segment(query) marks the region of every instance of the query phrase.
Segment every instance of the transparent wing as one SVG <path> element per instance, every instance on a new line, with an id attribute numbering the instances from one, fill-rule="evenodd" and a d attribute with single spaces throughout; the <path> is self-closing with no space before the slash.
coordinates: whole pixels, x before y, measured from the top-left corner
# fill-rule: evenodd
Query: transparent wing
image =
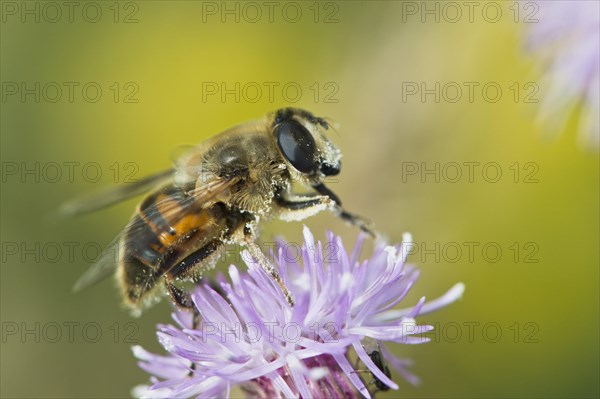
<path id="1" fill-rule="evenodd" d="M 182 218 L 209 204 L 218 197 L 224 194 L 239 181 L 239 176 L 227 179 L 215 178 L 198 187 L 188 191 L 178 189 L 173 185 L 167 186 L 166 190 L 172 187 L 173 191 L 166 191 L 159 201 L 154 202 L 143 210 L 145 217 L 152 220 L 155 215 L 173 225 Z M 119 254 L 121 250 L 126 250 L 131 243 L 141 242 L 147 232 L 147 223 L 141 218 L 135 216 L 103 252 L 99 260 L 86 271 L 74 285 L 74 291 L 79 291 L 100 281 L 113 274 L 117 267 L 120 258 Z M 126 233 L 126 240 L 122 239 Z"/>
<path id="2" fill-rule="evenodd" d="M 118 264 L 118 260 L 117 253 L 112 251 L 118 248 L 118 244 L 120 239 L 120 235 L 114 239 L 102 253 L 98 261 L 97 261 L 83 273 L 73 286 L 73 292 L 78 292 L 99 282 L 114 274 Z"/>
<path id="3" fill-rule="evenodd" d="M 71 217 L 93 212 L 110 206 L 148 191 L 158 184 L 165 182 L 172 178 L 176 169 L 169 169 L 147 177 L 133 183 L 110 188 L 103 191 L 71 200 L 63 204 L 60 209 L 60 213 L 64 216 Z"/>

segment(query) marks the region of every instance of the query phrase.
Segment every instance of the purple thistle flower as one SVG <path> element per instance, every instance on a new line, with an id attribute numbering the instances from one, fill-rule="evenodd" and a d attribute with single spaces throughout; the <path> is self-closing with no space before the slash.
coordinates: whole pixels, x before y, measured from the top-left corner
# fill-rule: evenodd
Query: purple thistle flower
<path id="1" fill-rule="evenodd" d="M 544 64 L 544 72 L 540 84 L 545 94 L 540 102 L 538 121 L 555 135 L 563 131 L 572 112 L 581 106 L 581 112 L 579 120 L 579 135 L 581 142 L 597 150 L 600 142 L 600 3 L 596 1 L 538 1 L 525 3 L 528 12 L 535 12 L 534 18 L 528 25 L 526 43 L 528 50 L 536 54 Z"/>
<path id="2" fill-rule="evenodd" d="M 141 386 L 134 390 L 134 395 L 149 398 L 228 397 L 231 389 L 238 384 L 250 397 L 299 397 L 306 398 L 329 397 L 372 397 L 369 388 L 375 378 L 393 390 L 399 387 L 371 360 L 371 348 L 374 341 L 385 360 L 412 384 L 418 380 L 406 370 L 409 362 L 394 357 L 383 345 L 382 341 L 406 344 L 424 343 L 430 340 L 423 333 L 432 330 L 432 326 L 416 324 L 415 317 L 442 307 L 460 298 L 465 286 L 459 282 L 442 297 L 426 304 L 424 297 L 408 309 L 393 309 L 407 294 L 418 277 L 418 271 L 404 262 L 412 241 L 407 233 L 401 246 L 379 246 L 369 260 L 359 262 L 364 236 L 360 237 L 351 255 L 346 251 L 340 238 L 329 233 L 327 245 L 316 244 L 309 230 L 305 227 L 301 259 L 291 261 L 283 256 L 282 247 L 275 256 L 275 266 L 296 300 L 292 308 L 275 282 L 245 253 L 248 273 L 240 273 L 234 265 L 229 268 L 230 284 L 220 275 L 216 290 L 206 283 L 198 285 L 192 297 L 201 317 L 200 325 L 194 327 L 190 312 L 178 311 L 173 316 L 178 326 L 159 325 L 158 339 L 169 354 L 163 356 L 152 354 L 137 346 L 133 350 L 141 368 L 151 374 L 152 386 Z M 365 366 L 358 369 L 349 358 L 351 347 Z"/>

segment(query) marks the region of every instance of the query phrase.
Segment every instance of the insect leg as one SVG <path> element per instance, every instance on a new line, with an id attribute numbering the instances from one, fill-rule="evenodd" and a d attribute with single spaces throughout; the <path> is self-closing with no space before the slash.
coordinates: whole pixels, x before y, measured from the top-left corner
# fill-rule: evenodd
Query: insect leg
<path id="1" fill-rule="evenodd" d="M 198 329 L 200 322 L 200 314 L 197 308 L 193 304 L 191 294 L 187 291 L 182 290 L 173 285 L 168 279 L 165 274 L 165 281 L 169 296 L 173 302 L 177 304 L 180 308 L 188 310 L 193 312 L 192 321 L 192 329 Z M 189 378 L 193 375 L 196 368 L 196 363 L 192 362 L 190 366 L 190 370 L 188 373 Z"/>
<path id="2" fill-rule="evenodd" d="M 180 289 L 173 284 L 171 279 L 169 279 L 165 274 L 165 283 L 169 297 L 176 305 L 182 309 L 191 310 L 195 309 L 190 293 L 181 289 Z"/>
<path id="3" fill-rule="evenodd" d="M 380 235 L 374 230 L 371 223 L 359 216 L 349 212 L 342 208 L 340 198 L 322 183 L 313 187 L 318 193 L 331 199 L 334 203 L 331 208 L 335 215 L 357 227 L 375 239 L 379 239 Z"/>
<path id="4" fill-rule="evenodd" d="M 275 199 L 279 209 L 279 219 L 287 221 L 299 221 L 314 215 L 333 206 L 334 202 L 329 197 L 321 195 L 303 196 L 285 195 L 278 195 Z"/>
<path id="5" fill-rule="evenodd" d="M 343 209 L 343 208 L 336 204 L 333 208 L 334 214 L 344 220 L 357 227 L 366 233 L 370 236 L 375 239 L 379 239 L 379 233 L 374 230 L 371 222 L 367 221 L 361 217 L 355 214 L 349 212 Z"/>
<path id="6" fill-rule="evenodd" d="M 202 247 L 186 257 L 168 270 L 164 275 L 165 282 L 169 296 L 175 304 L 184 309 L 196 309 L 191 298 L 191 294 L 176 287 L 172 282 L 179 277 L 185 276 L 194 267 L 203 262 L 207 261 L 209 257 L 217 252 L 224 244 L 223 240 L 219 239 L 212 239 Z"/>
<path id="7" fill-rule="evenodd" d="M 171 300 L 181 308 L 193 311 L 192 326 L 193 329 L 198 329 L 200 322 L 200 315 L 199 311 L 193 303 L 190 292 L 181 290 L 172 283 L 177 277 L 186 275 L 193 267 L 203 262 L 208 262 L 210 257 L 216 254 L 219 249 L 225 245 L 224 239 L 213 239 L 197 250 L 189 255 L 170 269 L 164 276 L 167 289 Z M 196 363 L 192 362 L 188 376 L 192 376 L 196 368 Z M 211 287 L 218 291 L 220 287 Z M 229 233 L 224 236 L 229 238 Z"/>
<path id="8" fill-rule="evenodd" d="M 294 307 L 294 301 L 291 294 L 273 265 L 264 254 L 254 239 L 254 235 L 250 227 L 246 227 L 244 231 L 246 242 L 250 255 L 256 259 L 263 270 L 272 277 L 280 287 L 286 299 L 290 306 Z"/>

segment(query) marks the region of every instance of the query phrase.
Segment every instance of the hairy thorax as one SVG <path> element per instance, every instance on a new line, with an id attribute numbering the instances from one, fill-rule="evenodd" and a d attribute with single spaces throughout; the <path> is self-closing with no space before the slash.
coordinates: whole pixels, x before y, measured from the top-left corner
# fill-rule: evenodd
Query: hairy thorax
<path id="1" fill-rule="evenodd" d="M 287 172 L 285 164 L 278 153 L 273 150 L 273 145 L 269 144 L 270 137 L 241 133 L 237 135 L 233 135 L 229 140 L 224 140 L 210 150 L 206 155 L 203 161 L 203 170 L 208 173 L 209 177 L 217 176 L 221 178 L 236 178 L 240 180 L 229 191 L 227 201 L 230 205 L 246 211 L 261 215 L 268 215 L 271 210 L 271 204 L 276 191 L 282 188 L 284 181 L 283 177 Z"/>

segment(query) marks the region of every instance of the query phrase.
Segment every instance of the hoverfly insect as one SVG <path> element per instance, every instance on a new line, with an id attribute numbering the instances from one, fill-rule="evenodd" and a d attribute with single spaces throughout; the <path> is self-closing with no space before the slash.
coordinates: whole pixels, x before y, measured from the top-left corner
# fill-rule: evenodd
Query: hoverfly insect
<path id="1" fill-rule="evenodd" d="M 391 378 L 391 373 L 389 368 L 386 363 L 380 350 L 375 350 L 371 352 L 370 351 L 369 356 L 375 365 L 389 378 Z M 373 382 L 378 390 L 382 391 L 386 391 L 391 388 L 372 373 Z"/>
<path id="2" fill-rule="evenodd" d="M 301 220 L 327 209 L 374 237 L 375 233 L 367 222 L 342 208 L 340 199 L 324 185 L 323 180 L 340 172 L 341 152 L 324 134 L 331 127 L 327 121 L 301 109 L 283 108 L 260 120 L 246 123 L 225 131 L 186 151 L 176 160 L 174 168 L 123 187 L 119 187 L 94 199 L 73 201 L 64 205 L 64 213 L 75 215 L 103 208 L 124 199 L 149 191 L 120 235 L 112 244 L 118 248 L 118 259 L 104 255 L 76 282 L 75 291 L 84 288 L 117 271 L 117 276 L 126 306 L 137 313 L 156 298 L 158 291 L 165 290 L 173 302 L 184 309 L 192 306 L 190 295 L 177 286 L 174 282 L 200 279 L 202 272 L 214 266 L 223 247 L 229 244 L 245 245 L 250 253 L 279 285 L 289 303 L 293 304 L 292 297 L 274 268 L 255 242 L 259 220 L 275 217 L 288 221 Z M 292 183 L 298 183 L 313 190 L 312 194 L 300 195 L 292 191 Z"/>
<path id="3" fill-rule="evenodd" d="M 370 338 L 365 338 L 363 341 L 363 347 L 373 364 L 391 381 L 391 372 L 384 358 L 379 342 Z M 376 389 L 375 392 L 380 391 L 388 391 L 391 387 L 383 381 L 371 371 L 367 371 L 371 374 L 372 380 L 368 383 L 375 385 Z"/>

